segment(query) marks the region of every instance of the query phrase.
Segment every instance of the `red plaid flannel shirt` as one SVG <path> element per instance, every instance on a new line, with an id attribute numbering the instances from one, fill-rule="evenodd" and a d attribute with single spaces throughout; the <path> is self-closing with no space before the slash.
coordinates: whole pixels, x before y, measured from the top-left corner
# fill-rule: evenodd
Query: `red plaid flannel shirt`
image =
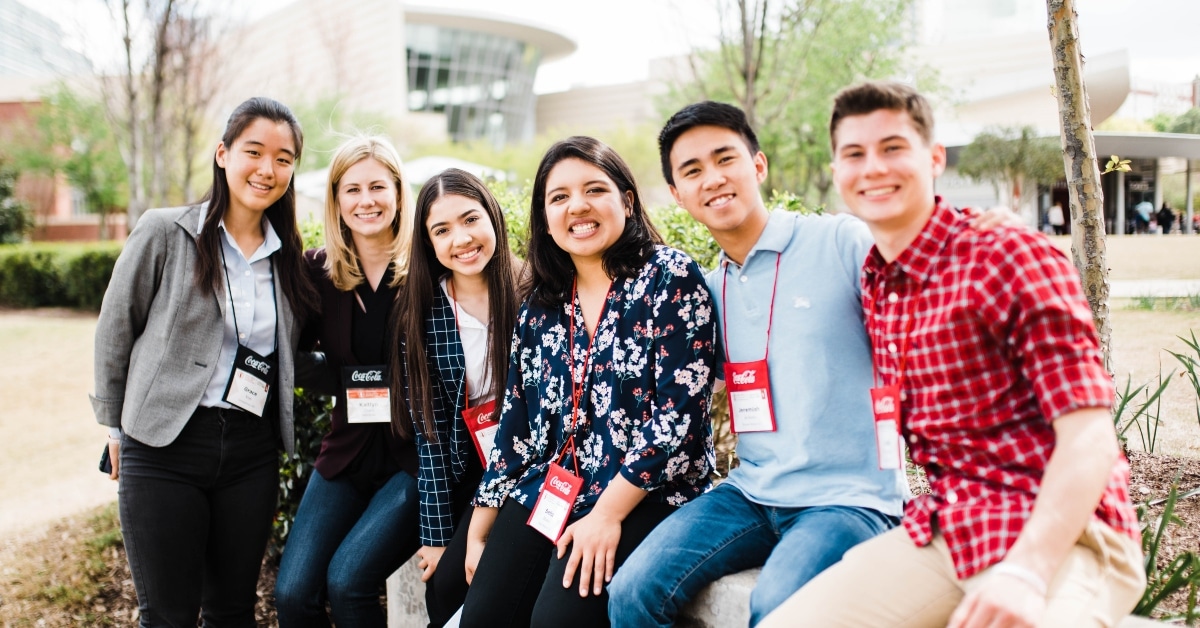
<path id="1" fill-rule="evenodd" d="M 908 249 L 888 265 L 874 248 L 865 263 L 863 278 L 864 310 L 873 348 L 877 385 L 896 383 L 901 354 L 906 352 L 902 385 L 902 431 L 913 461 L 926 469 L 932 492 L 906 503 L 903 525 L 917 545 L 925 546 L 932 540 L 934 520 L 947 542 L 959 579 L 964 579 L 1001 560 L 1017 538 L 1032 510 L 1044 470 L 1055 443 L 1052 420 L 1076 409 L 1112 406 L 1114 386 L 1104 369 L 1089 308 L 1073 265 L 1046 238 L 1023 229 L 1001 228 L 981 233 L 968 228 L 966 219 L 939 199 L 931 220 Z M 1114 467 L 1094 516 L 1117 530 L 1138 538 L 1138 525 L 1128 492 L 1129 466 L 1123 455 Z"/>

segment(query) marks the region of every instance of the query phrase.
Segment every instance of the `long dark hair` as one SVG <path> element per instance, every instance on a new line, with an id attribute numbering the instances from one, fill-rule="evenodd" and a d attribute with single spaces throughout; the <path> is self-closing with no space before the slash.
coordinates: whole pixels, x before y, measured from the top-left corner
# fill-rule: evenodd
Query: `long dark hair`
<path id="1" fill-rule="evenodd" d="M 279 237 L 282 245 L 278 255 L 276 276 L 296 318 L 302 324 L 307 317 L 320 311 L 319 297 L 309 277 L 303 257 L 303 247 L 296 221 L 294 176 L 282 196 L 264 212 Z M 219 225 L 230 205 L 230 191 L 224 168 L 219 165 L 214 154 L 212 187 L 200 202 L 208 201 L 208 207 L 203 226 L 197 242 L 198 253 L 196 281 L 199 288 L 204 289 L 210 286 L 217 291 L 223 290 L 220 249 L 221 243 Z M 301 158 L 303 137 L 299 123 L 291 111 L 283 104 L 265 97 L 255 97 L 242 102 L 230 116 L 221 141 L 230 148 L 246 129 L 258 119 L 288 124 L 294 138 L 296 162 Z"/>
<path id="2" fill-rule="evenodd" d="M 664 242 L 646 214 L 632 172 L 624 161 L 611 147 L 591 137 L 574 135 L 551 146 L 541 160 L 534 181 L 531 206 L 529 248 L 530 282 L 525 291 L 533 301 L 545 307 L 554 307 L 568 301 L 575 272 L 574 265 L 569 255 L 556 244 L 550 234 L 545 209 L 545 195 L 548 176 L 553 167 L 565 159 L 576 158 L 599 168 L 612 180 L 623 198 L 632 198 L 630 205 L 631 215 L 626 219 L 624 229 L 617 241 L 603 253 L 602 261 L 605 272 L 614 279 L 635 277 L 653 254 L 655 245 Z"/>
<path id="3" fill-rule="evenodd" d="M 416 423 L 430 440 L 437 442 L 432 407 L 433 390 L 431 385 L 430 364 L 425 333 L 426 321 L 432 310 L 439 281 L 450 273 L 439 261 L 425 225 L 432 207 L 439 199 L 451 195 L 466 197 L 479 203 L 487 214 L 495 231 L 496 244 L 494 253 L 483 272 L 488 288 L 489 315 L 488 358 L 491 397 L 499 402 L 503 397 L 509 361 L 509 350 L 518 304 L 516 286 L 516 261 L 510 250 L 505 219 L 501 207 L 481 180 L 467 172 L 451 167 L 425 182 L 417 198 L 414 214 L 415 222 L 408 276 L 393 312 L 395 337 L 404 341 L 403 351 L 399 342 L 393 342 L 390 361 L 393 390 L 403 391 L 406 375 L 411 402 L 401 394 L 393 394 L 393 406 L 397 429 L 403 437 Z M 413 413 L 420 413 L 420 422 Z"/>

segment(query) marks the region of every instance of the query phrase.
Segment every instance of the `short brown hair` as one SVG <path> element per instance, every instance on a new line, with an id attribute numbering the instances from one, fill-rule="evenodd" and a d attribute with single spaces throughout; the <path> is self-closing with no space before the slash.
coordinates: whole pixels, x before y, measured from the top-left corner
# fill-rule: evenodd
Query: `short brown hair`
<path id="1" fill-rule="evenodd" d="M 912 87 L 902 83 L 890 81 L 868 81 L 841 89 L 835 97 L 830 123 L 830 137 L 832 148 L 836 149 L 836 130 L 843 118 L 850 116 L 865 115 L 881 109 L 905 112 L 909 115 L 917 132 L 927 144 L 932 142 L 934 122 L 932 109 L 927 100 Z"/>

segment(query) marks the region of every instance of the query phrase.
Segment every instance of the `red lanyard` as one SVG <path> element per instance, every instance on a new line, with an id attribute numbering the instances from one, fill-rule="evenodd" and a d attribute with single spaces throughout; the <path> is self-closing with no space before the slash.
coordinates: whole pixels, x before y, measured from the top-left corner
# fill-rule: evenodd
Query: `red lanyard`
<path id="1" fill-rule="evenodd" d="M 577 455 L 575 457 L 575 444 L 574 437 L 580 409 L 580 403 L 583 395 L 584 383 L 587 378 L 594 341 L 599 332 L 599 327 L 604 317 L 612 287 L 612 281 L 606 291 L 605 298 L 594 329 L 590 336 L 586 354 L 585 353 L 581 377 L 576 376 L 574 357 L 574 339 L 575 301 L 578 297 L 577 278 L 573 280 L 572 291 L 572 300 L 570 304 L 568 336 L 569 349 L 568 358 L 568 366 L 571 377 L 572 389 L 572 412 L 571 425 L 568 438 L 556 459 L 560 463 L 569 448 L 577 477 L 579 475 Z M 582 311 L 582 301 L 579 306 Z"/>
<path id="2" fill-rule="evenodd" d="M 724 260 L 723 267 L 721 301 L 721 325 L 726 362 L 732 363 L 729 353 L 729 344 L 727 336 L 728 326 L 726 322 L 726 289 L 728 277 L 727 270 L 729 262 Z M 766 360 L 769 354 L 769 343 L 770 333 L 773 322 L 774 305 L 781 257 L 781 253 L 777 253 L 774 278 L 772 285 L 772 292 L 766 333 L 767 337 L 763 360 Z"/>

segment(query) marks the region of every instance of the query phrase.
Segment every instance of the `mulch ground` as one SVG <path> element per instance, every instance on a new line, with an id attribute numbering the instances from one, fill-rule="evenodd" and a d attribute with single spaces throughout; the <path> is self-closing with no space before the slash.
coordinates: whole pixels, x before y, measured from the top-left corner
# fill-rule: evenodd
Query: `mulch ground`
<path id="1" fill-rule="evenodd" d="M 81 542 L 81 518 L 70 518 L 31 538 L 7 542 L 0 550 L 0 564 L 5 565 L 0 596 L 0 622 L 5 626 L 69 626 L 90 625 L 135 626 L 137 622 L 136 596 L 122 548 L 119 544 L 106 550 L 103 569 L 98 575 L 99 591 L 95 596 L 66 607 L 49 605 L 35 592 L 31 592 L 27 580 L 49 571 L 66 573 L 71 570 L 49 564 L 55 561 L 76 560 L 71 544 Z M 1173 482 L 1177 480 L 1181 493 L 1200 487 L 1200 459 L 1131 452 L 1131 492 L 1136 503 L 1152 503 L 1167 496 Z M 1175 513 L 1182 523 L 1169 528 L 1161 543 L 1158 562 L 1161 568 L 1181 551 L 1200 552 L 1200 496 L 1194 496 L 1177 502 Z M 277 566 L 269 559 L 264 565 L 258 588 L 259 600 L 256 613 L 259 626 L 276 626 L 272 594 Z M 1160 609 L 1168 613 L 1181 613 L 1186 607 L 1186 596 L 1182 592 L 1169 599 Z M 1151 521 L 1155 521 L 1162 511 L 1163 505 L 1147 506 Z M 915 491 L 922 491 L 921 476 L 913 476 Z M 22 570 L 20 565 L 33 565 Z"/>

